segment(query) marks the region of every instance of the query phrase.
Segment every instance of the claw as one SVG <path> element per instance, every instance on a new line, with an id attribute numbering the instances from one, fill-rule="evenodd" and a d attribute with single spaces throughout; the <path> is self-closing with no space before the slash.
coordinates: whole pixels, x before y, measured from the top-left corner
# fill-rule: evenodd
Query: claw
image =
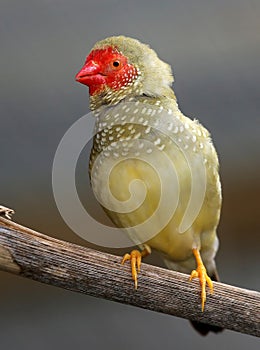
<path id="1" fill-rule="evenodd" d="M 123 258 L 121 264 L 123 265 L 126 261 L 130 260 L 131 266 L 132 278 L 134 282 L 135 288 L 136 290 L 138 286 L 138 274 L 140 271 L 142 258 L 150 254 L 151 252 L 151 248 L 146 245 L 145 244 L 145 249 L 140 252 L 141 251 L 135 250 L 131 251 L 131 253 L 126 253 Z"/>
<path id="2" fill-rule="evenodd" d="M 197 269 L 192 271 L 189 280 L 190 281 L 194 278 L 199 278 L 200 283 L 201 287 L 201 303 L 202 313 L 204 310 L 204 308 L 206 300 L 206 285 L 208 285 L 210 289 L 210 293 L 213 294 L 213 285 L 212 281 L 208 275 L 205 267 L 202 261 L 199 250 L 197 249 L 192 249 L 193 253 L 195 257 L 197 264 Z"/>
<path id="3" fill-rule="evenodd" d="M 14 210 L 1 205 L 0 206 L 0 215 L 4 215 L 7 219 L 11 220 L 13 218 L 11 217 L 14 213 Z"/>

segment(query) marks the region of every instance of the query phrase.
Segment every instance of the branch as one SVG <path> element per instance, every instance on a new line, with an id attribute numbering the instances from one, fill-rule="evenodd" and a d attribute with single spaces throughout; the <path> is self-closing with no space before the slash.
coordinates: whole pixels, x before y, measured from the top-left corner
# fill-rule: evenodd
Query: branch
<path id="1" fill-rule="evenodd" d="M 143 264 L 139 279 L 139 287 L 135 292 L 130 275 L 130 266 L 122 266 L 120 257 L 104 253 L 56 239 L 37 232 L 0 216 L 0 269 L 41 282 L 74 291 L 131 305 L 188 319 L 219 326 L 236 331 L 253 335 L 260 336 L 260 293 L 220 283 L 214 283 L 214 295 L 208 295 L 205 311 L 201 312 L 198 281 L 189 283 L 187 275 L 154 266 Z"/>

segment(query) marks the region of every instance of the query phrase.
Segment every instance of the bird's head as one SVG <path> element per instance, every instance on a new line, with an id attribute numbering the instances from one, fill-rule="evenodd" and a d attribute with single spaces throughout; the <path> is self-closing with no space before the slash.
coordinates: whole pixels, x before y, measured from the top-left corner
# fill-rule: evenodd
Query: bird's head
<path id="1" fill-rule="evenodd" d="M 94 109 L 101 105 L 110 104 L 115 104 L 127 97 L 144 95 L 154 97 L 172 95 L 171 85 L 173 81 L 173 78 L 170 66 L 159 59 L 156 53 L 146 45 L 139 42 L 138 40 L 121 36 L 116 37 L 110 37 L 101 41 L 97 42 L 88 56 L 82 68 L 76 75 L 76 81 L 89 86 L 89 91 L 91 99 L 91 108 Z"/>

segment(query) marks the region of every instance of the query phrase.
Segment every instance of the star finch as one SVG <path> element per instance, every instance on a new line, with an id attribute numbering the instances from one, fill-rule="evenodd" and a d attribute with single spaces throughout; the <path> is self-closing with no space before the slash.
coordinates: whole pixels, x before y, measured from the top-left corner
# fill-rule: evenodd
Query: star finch
<path id="1" fill-rule="evenodd" d="M 122 36 L 106 38 L 95 44 L 83 67 L 76 76 L 77 81 L 88 86 L 90 95 L 90 108 L 96 117 L 96 132 L 90 158 L 90 176 L 94 192 L 109 216 L 116 225 L 125 229 L 133 241 L 142 251 L 135 250 L 124 256 L 123 263 L 130 259 L 133 279 L 137 289 L 137 276 L 140 269 L 141 259 L 153 249 L 161 253 L 168 268 L 182 272 L 191 273 L 190 280 L 198 276 L 201 286 L 201 307 L 204 311 L 206 296 L 206 285 L 213 293 L 213 284 L 211 278 L 217 281 L 217 273 L 214 258 L 219 245 L 216 230 L 219 222 L 221 205 L 221 186 L 218 172 L 219 164 L 217 154 L 211 140 L 209 133 L 197 120 L 193 120 L 183 115 L 178 106 L 175 94 L 171 87 L 173 78 L 170 66 L 159 59 L 156 53 L 146 45 L 134 39 Z M 131 196 L 129 185 L 136 178 L 146 185 L 146 195 L 143 199 L 141 189 Z M 192 322 L 199 332 L 206 335 L 209 330 L 218 332 L 221 328 Z M 105 191 L 107 184 L 118 205 L 112 205 L 111 196 Z M 132 203 L 127 210 L 120 210 L 130 198 Z M 163 189 L 168 198 L 161 201 Z M 152 216 L 152 221 L 145 221 Z"/>

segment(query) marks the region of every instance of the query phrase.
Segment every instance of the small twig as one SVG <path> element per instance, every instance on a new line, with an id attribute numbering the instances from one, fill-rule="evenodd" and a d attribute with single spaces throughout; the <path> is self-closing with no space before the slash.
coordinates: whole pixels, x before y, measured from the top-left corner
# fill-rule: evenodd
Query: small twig
<path id="1" fill-rule="evenodd" d="M 219 326 L 243 333 L 260 336 L 260 293 L 220 283 L 214 283 L 214 295 L 208 295 L 205 311 L 201 313 L 200 296 L 198 281 L 189 283 L 187 275 L 149 265 L 143 264 L 139 279 L 139 286 L 137 292 L 134 288 L 130 276 L 129 266 L 120 266 L 120 257 L 104 253 L 56 239 L 37 232 L 1 217 L 0 218 L 0 269 L 41 282 L 82 293 L 140 307 L 147 309 Z"/>

